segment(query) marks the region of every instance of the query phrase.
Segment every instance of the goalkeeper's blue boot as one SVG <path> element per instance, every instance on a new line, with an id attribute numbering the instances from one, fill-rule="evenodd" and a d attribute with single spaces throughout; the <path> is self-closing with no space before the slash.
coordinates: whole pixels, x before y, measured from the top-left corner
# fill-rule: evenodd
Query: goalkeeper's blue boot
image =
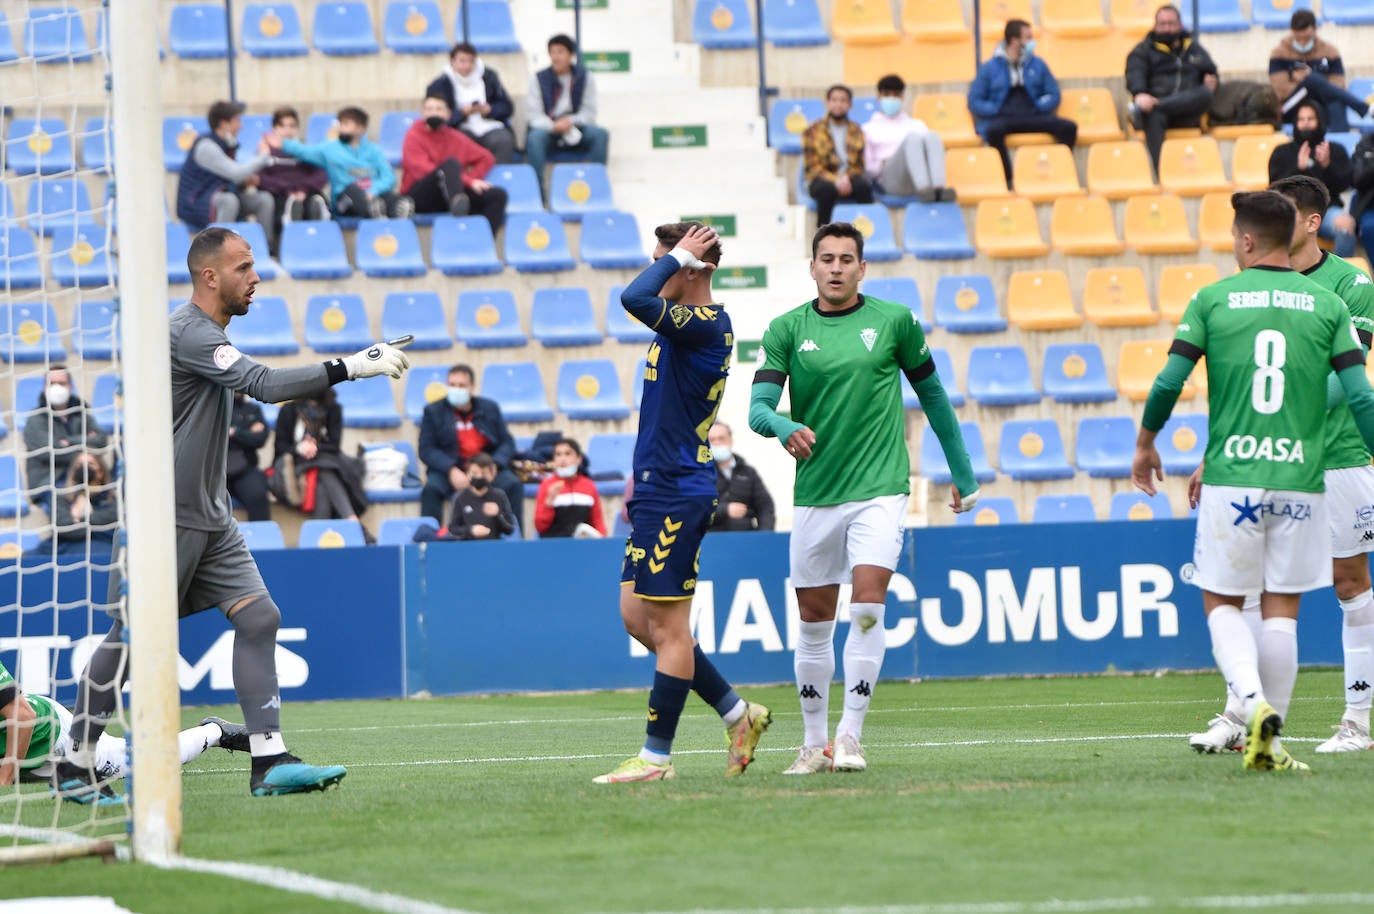
<path id="1" fill-rule="evenodd" d="M 276 756 L 253 758 L 250 785 L 252 796 L 272 796 L 325 790 L 337 785 L 347 773 L 343 766 L 315 766 L 307 764 L 289 753 L 282 753 Z"/>
<path id="2" fill-rule="evenodd" d="M 249 752 L 250 748 L 248 731 L 244 725 L 234 723 L 218 717 L 210 716 L 201 721 L 202 726 L 213 724 L 221 728 L 222 734 L 218 743 L 219 747 L 230 751 Z"/>
<path id="3" fill-rule="evenodd" d="M 92 771 L 64 759 L 57 762 L 54 767 L 52 781 L 52 792 L 64 801 L 84 805 L 106 806 L 121 805 L 124 801 L 124 797 L 113 790 L 108 781 L 102 781 Z"/>
<path id="4" fill-rule="evenodd" d="M 1266 701 L 1260 700 L 1249 717 L 1247 740 L 1244 755 L 1244 768 L 1254 770 L 1273 770 L 1275 766 L 1275 757 L 1273 751 L 1273 741 L 1281 732 L 1282 720 L 1275 708 Z"/>

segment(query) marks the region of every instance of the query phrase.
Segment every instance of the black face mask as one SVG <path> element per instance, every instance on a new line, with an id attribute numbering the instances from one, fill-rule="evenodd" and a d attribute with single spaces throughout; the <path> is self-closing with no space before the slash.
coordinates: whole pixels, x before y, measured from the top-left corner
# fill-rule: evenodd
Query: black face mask
<path id="1" fill-rule="evenodd" d="M 354 139 L 354 136 L 350 134 L 340 133 L 337 138 L 342 143 L 346 145 L 351 145 Z"/>
<path id="2" fill-rule="evenodd" d="M 424 119 L 428 127 L 433 130 L 439 130 L 446 122 L 444 118 L 437 116 L 431 116 Z"/>
<path id="3" fill-rule="evenodd" d="M 470 477 L 470 485 L 475 492 L 480 493 L 488 488 L 489 482 L 485 477 Z"/>
<path id="4" fill-rule="evenodd" d="M 1293 135 L 1294 141 L 1299 144 L 1306 142 L 1310 148 L 1318 145 L 1324 140 L 1325 134 L 1324 128 L 1320 127 L 1309 130 L 1295 130 Z"/>

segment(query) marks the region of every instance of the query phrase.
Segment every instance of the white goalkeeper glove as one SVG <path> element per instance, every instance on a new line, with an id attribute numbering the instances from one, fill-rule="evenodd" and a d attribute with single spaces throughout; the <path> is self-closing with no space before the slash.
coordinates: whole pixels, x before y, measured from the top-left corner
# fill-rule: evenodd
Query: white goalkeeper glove
<path id="1" fill-rule="evenodd" d="M 966 513 L 972 510 L 976 505 L 979 498 L 980 490 L 976 488 L 961 498 L 959 506 L 954 509 L 955 513 Z"/>
<path id="2" fill-rule="evenodd" d="M 410 367 L 409 359 L 401 350 L 386 343 L 378 343 L 353 355 L 342 359 L 350 380 L 372 377 L 385 374 L 394 379 L 400 379 L 404 371 Z"/>

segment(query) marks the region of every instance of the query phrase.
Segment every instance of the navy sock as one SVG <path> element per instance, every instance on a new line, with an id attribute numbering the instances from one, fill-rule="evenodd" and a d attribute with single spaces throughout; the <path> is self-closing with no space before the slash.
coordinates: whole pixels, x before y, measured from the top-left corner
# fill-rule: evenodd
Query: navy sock
<path id="1" fill-rule="evenodd" d="M 692 681 L 692 688 L 705 702 L 709 704 L 722 716 L 734 708 L 740 699 L 730 684 L 718 671 L 704 653 L 699 644 L 694 647 L 694 677 Z"/>
<path id="2" fill-rule="evenodd" d="M 691 681 L 656 671 L 653 685 L 649 698 L 649 710 L 646 731 L 645 749 L 665 755 L 670 754 L 678 723 L 692 685 Z"/>

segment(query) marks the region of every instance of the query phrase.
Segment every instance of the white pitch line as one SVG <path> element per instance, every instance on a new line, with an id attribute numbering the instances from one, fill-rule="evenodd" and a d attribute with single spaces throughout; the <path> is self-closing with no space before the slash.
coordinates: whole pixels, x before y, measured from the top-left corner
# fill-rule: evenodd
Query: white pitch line
<path id="1" fill-rule="evenodd" d="M 1289 909 L 1333 905 L 1356 908 L 1367 908 L 1374 904 L 1374 894 L 1362 893 L 1338 894 L 1293 894 L 1237 896 L 1156 897 L 1142 896 L 1089 899 L 1051 899 L 1043 901 L 1014 901 L 872 906 L 843 906 L 815 908 L 694 909 L 670 912 L 646 912 L 646 914 L 1090 914 L 1094 912 L 1157 910 L 1165 907 L 1204 910 L 1271 908 Z"/>

